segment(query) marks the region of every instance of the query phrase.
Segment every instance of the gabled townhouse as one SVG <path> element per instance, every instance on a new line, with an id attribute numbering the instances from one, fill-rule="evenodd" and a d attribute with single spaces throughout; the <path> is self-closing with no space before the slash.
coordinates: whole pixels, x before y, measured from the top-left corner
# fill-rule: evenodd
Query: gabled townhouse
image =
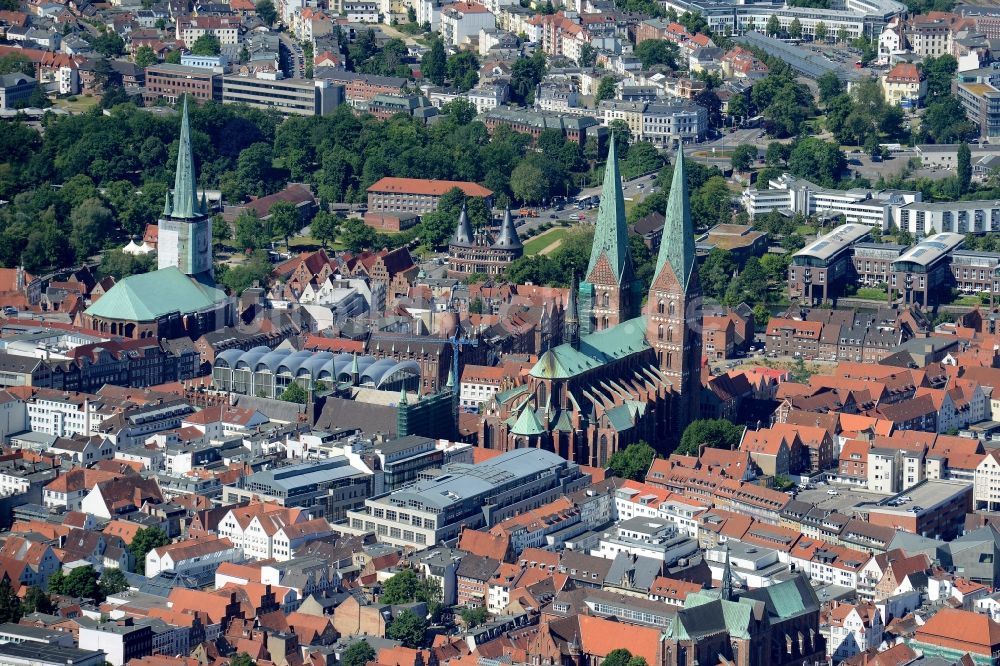
<path id="1" fill-rule="evenodd" d="M 242 549 L 234 546 L 228 538 L 205 537 L 198 539 L 190 539 L 151 550 L 146 556 L 145 575 L 150 578 L 167 571 L 200 579 L 215 572 L 221 562 L 237 562 L 243 559 Z"/>
<path id="2" fill-rule="evenodd" d="M 45 486 L 43 490 L 43 503 L 46 508 L 69 511 L 81 511 L 83 498 L 100 483 L 117 479 L 121 474 L 79 467 L 74 467 Z"/>
<path id="3" fill-rule="evenodd" d="M 80 503 L 80 510 L 100 518 L 111 519 L 122 513 L 141 508 L 146 502 L 163 503 L 163 496 L 155 478 L 145 479 L 135 475 L 128 475 L 99 483 L 90 490 Z"/>
<path id="4" fill-rule="evenodd" d="M 884 621 L 878 608 L 868 601 L 855 604 L 834 601 L 831 605 L 828 618 L 830 633 L 827 643 L 827 655 L 838 662 L 868 651 L 869 649 L 881 645 L 884 628 Z"/>
<path id="5" fill-rule="evenodd" d="M 275 557 L 275 537 L 282 527 L 306 522 L 308 515 L 300 509 L 284 507 L 273 503 L 261 502 L 242 507 L 231 509 L 220 522 L 217 530 L 220 537 L 228 538 L 236 547 L 240 548 L 248 558 L 267 559 Z"/>
<path id="6" fill-rule="evenodd" d="M 61 568 L 61 563 L 52 546 L 46 543 L 31 541 L 19 536 L 9 536 L 0 547 L 0 558 L 9 558 L 23 563 L 24 568 L 18 582 L 24 585 L 41 587 L 46 590 L 49 577 Z"/>

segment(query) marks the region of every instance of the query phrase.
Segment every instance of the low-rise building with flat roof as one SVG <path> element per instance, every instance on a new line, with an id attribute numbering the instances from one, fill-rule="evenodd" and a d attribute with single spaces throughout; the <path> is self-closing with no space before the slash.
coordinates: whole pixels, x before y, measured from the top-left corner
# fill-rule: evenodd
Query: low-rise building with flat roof
<path id="1" fill-rule="evenodd" d="M 973 485 L 962 481 L 927 479 L 901 493 L 882 500 L 875 504 L 866 504 L 858 507 L 859 512 L 867 512 L 868 523 L 901 530 L 927 537 L 949 541 L 962 533 L 966 514 L 972 510 Z"/>
<path id="2" fill-rule="evenodd" d="M 390 493 L 366 499 L 364 509 L 348 511 L 347 516 L 352 530 L 374 532 L 380 542 L 421 549 L 456 538 L 463 527 L 474 529 L 491 526 L 505 519 L 546 503 L 562 495 L 587 486 L 592 479 L 579 466 L 543 449 L 525 448 L 507 452 L 480 464 L 454 463 L 446 465 L 439 474 L 410 484 Z"/>

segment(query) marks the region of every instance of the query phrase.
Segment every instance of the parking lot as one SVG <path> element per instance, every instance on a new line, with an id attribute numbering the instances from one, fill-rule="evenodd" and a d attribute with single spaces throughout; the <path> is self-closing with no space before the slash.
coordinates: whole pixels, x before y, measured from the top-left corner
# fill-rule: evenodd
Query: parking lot
<path id="1" fill-rule="evenodd" d="M 803 490 L 797 493 L 796 499 L 815 505 L 824 510 L 835 511 L 847 515 L 852 515 L 855 507 L 862 504 L 877 502 L 889 496 L 882 494 L 869 492 L 848 486 L 833 484 L 835 485 L 819 485 L 813 490 Z"/>

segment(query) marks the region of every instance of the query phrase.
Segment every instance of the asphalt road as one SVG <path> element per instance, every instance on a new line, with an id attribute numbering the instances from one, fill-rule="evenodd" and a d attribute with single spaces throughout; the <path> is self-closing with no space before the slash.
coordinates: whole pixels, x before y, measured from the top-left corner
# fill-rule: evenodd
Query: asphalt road
<path id="1" fill-rule="evenodd" d="M 284 32 L 277 33 L 282 47 L 282 65 L 284 68 L 286 76 L 290 78 L 304 78 L 305 72 L 305 66 L 304 57 L 300 45 L 288 34 Z"/>

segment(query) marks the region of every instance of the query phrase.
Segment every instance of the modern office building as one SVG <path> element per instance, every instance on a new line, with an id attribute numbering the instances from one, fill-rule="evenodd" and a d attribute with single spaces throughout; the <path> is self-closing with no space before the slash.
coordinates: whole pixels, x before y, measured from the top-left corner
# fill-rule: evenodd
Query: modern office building
<path id="1" fill-rule="evenodd" d="M 905 245 L 884 243 L 860 242 L 854 245 L 852 258 L 854 270 L 858 283 L 865 286 L 888 285 L 892 270 L 892 264 L 906 249 Z"/>
<path id="2" fill-rule="evenodd" d="M 444 466 L 440 473 L 426 480 L 421 480 L 389 493 L 366 500 L 363 510 L 349 511 L 347 515 L 353 530 L 376 533 L 378 541 L 420 549 L 457 538 L 463 527 L 474 529 L 491 526 L 507 518 L 538 507 L 558 497 L 589 485 L 592 479 L 576 465 L 551 452 L 532 447 L 507 452 L 480 464 L 455 463 Z"/>
<path id="3" fill-rule="evenodd" d="M 836 228 L 831 232 L 816 240 L 794 254 L 789 269 L 788 285 L 791 297 L 802 299 L 809 303 L 826 303 L 832 301 L 842 290 L 852 265 L 851 261 L 853 245 L 869 236 L 870 228 L 864 224 L 850 223 Z"/>
<path id="4" fill-rule="evenodd" d="M 959 233 L 980 233 L 1000 231 L 1000 201 L 991 199 L 974 201 L 927 202 L 917 201 L 895 209 L 893 213 L 894 221 L 897 228 L 908 231 L 918 237 L 930 235 L 936 232 Z"/>
<path id="5" fill-rule="evenodd" d="M 950 287 L 951 275 L 949 268 L 952 252 L 960 247 L 964 241 L 964 235 L 952 233 L 939 233 L 925 239 L 900 255 L 892 264 L 889 285 L 889 296 L 891 301 L 898 293 L 906 304 L 919 303 L 925 306 L 931 304 L 932 296 L 940 295 Z"/>
<path id="6" fill-rule="evenodd" d="M 951 262 L 951 272 L 955 287 L 961 292 L 967 294 L 976 294 L 989 293 L 992 307 L 996 294 L 1000 293 L 1000 253 L 987 252 L 968 250 L 959 250 L 952 253 Z"/>
<path id="7" fill-rule="evenodd" d="M 224 503 L 231 504 L 247 501 L 269 501 L 288 507 L 304 508 L 315 517 L 322 517 L 333 523 L 343 520 L 349 511 L 360 509 L 371 493 L 373 476 L 370 470 L 353 466 L 347 456 L 334 456 L 320 462 L 303 463 L 256 472 L 223 489 Z"/>
<path id="8" fill-rule="evenodd" d="M 37 86 L 37 81 L 33 77 L 18 73 L 0 75 L 0 109 L 14 109 L 28 101 Z"/>
<path id="9" fill-rule="evenodd" d="M 259 74 L 255 77 L 232 75 L 223 75 L 222 80 L 222 103 L 240 103 L 263 110 L 274 110 L 284 115 L 320 116 L 332 113 L 336 107 L 345 101 L 343 87 L 322 79 L 281 79 L 274 75 Z"/>
<path id="10" fill-rule="evenodd" d="M 202 102 L 221 98 L 221 75 L 212 70 L 201 67 L 163 63 L 150 66 L 146 68 L 144 100 L 152 104 L 161 99 L 174 105 L 185 95 Z"/>
<path id="11" fill-rule="evenodd" d="M 785 211 L 827 219 L 842 215 L 847 222 L 858 223 L 882 230 L 887 230 L 892 222 L 894 211 L 901 206 L 923 201 L 921 192 L 896 190 L 875 190 L 864 188 L 855 188 L 848 190 L 838 190 L 824 187 L 787 173 L 768 182 L 768 189 L 748 189 L 744 191 L 741 202 L 751 217 L 775 211 Z"/>
<path id="12" fill-rule="evenodd" d="M 962 105 L 968 119 L 979 127 L 980 137 L 984 139 L 1000 136 L 1000 90 L 988 83 L 982 82 L 966 82 L 958 79 L 952 82 L 952 92 Z"/>

